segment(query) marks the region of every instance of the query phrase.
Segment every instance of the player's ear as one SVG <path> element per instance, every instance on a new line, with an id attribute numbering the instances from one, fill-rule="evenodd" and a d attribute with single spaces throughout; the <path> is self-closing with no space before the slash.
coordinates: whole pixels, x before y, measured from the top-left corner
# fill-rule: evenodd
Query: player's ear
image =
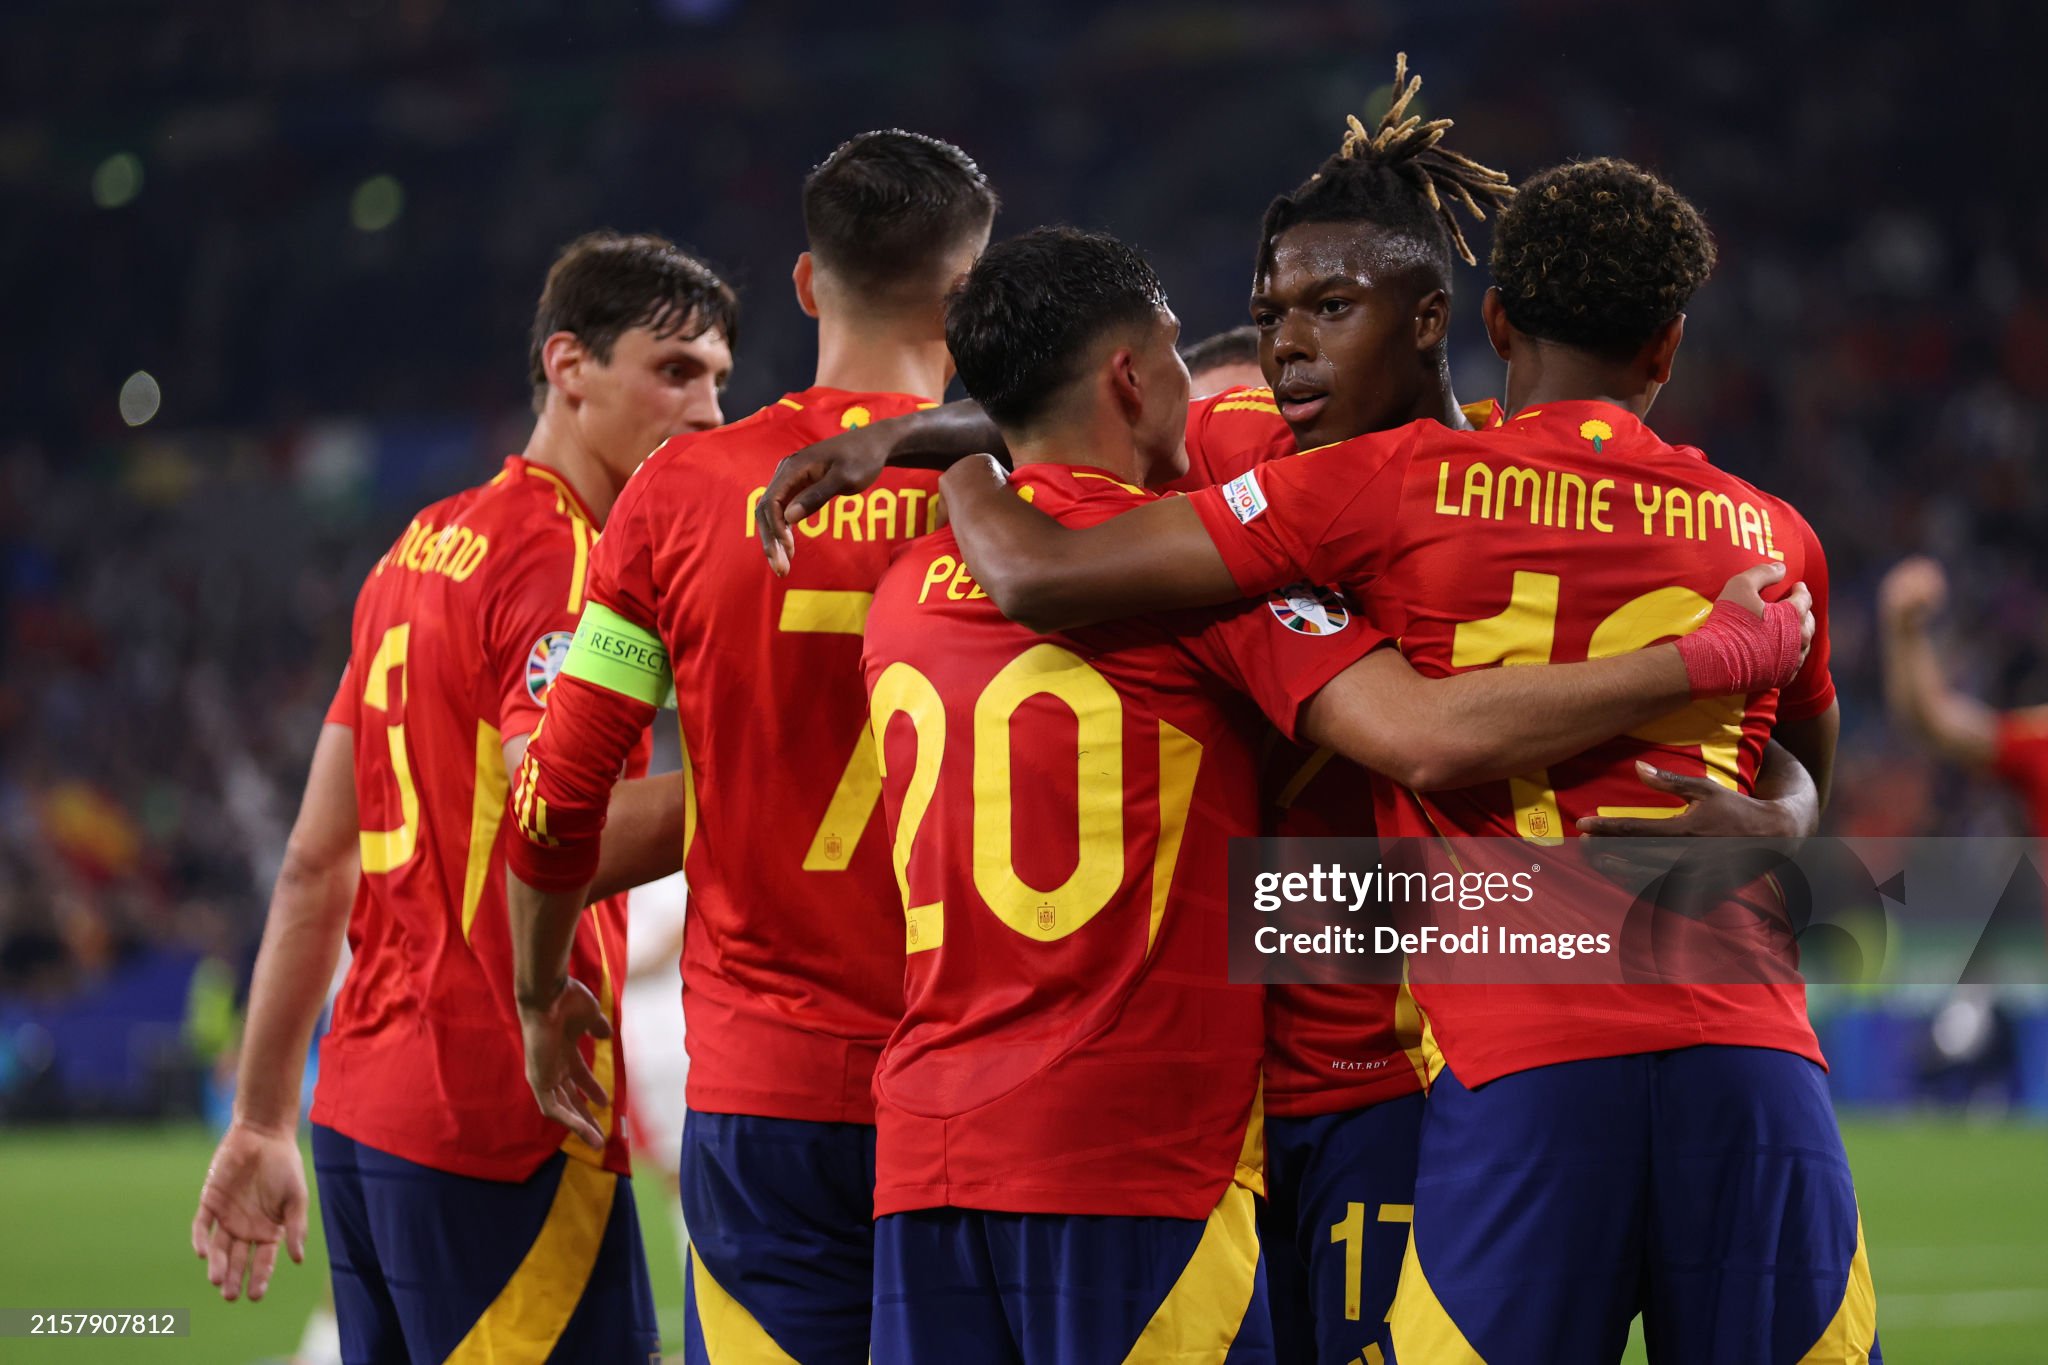
<path id="1" fill-rule="evenodd" d="M 542 344 L 543 369 L 550 387 L 572 401 L 579 401 L 584 397 L 582 381 L 586 366 L 592 358 L 580 338 L 568 331 L 559 331 L 550 335 Z"/>
<path id="2" fill-rule="evenodd" d="M 1108 374 L 1111 393 L 1123 418 L 1128 424 L 1136 425 L 1140 420 L 1146 395 L 1144 383 L 1140 375 L 1136 352 L 1129 345 L 1117 348 L 1108 359 Z"/>
<path id="3" fill-rule="evenodd" d="M 1489 340 L 1497 355 L 1505 361 L 1509 358 L 1510 344 L 1513 330 L 1508 320 L 1497 287 L 1489 286 L 1482 299 L 1482 321 Z"/>
<path id="4" fill-rule="evenodd" d="M 1450 302 L 1448 292 L 1442 288 L 1434 288 L 1421 297 L 1415 307 L 1415 343 L 1417 351 L 1424 354 L 1433 353 L 1445 343 L 1450 323 Z"/>
<path id="5" fill-rule="evenodd" d="M 1658 328 L 1644 348 L 1643 360 L 1651 382 L 1661 385 L 1669 381 L 1677 351 L 1682 341 L 1686 315 L 1681 313 Z"/>
<path id="6" fill-rule="evenodd" d="M 814 283 L 814 263 L 812 254 L 807 250 L 799 254 L 792 272 L 792 278 L 798 301 L 803 312 L 814 320 L 818 315 Z"/>

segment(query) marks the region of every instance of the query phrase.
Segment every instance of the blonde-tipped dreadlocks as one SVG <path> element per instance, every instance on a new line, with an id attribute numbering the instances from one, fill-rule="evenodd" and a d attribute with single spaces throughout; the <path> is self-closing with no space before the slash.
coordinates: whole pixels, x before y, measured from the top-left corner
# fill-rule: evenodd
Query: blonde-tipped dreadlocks
<path id="1" fill-rule="evenodd" d="M 1392 103 L 1373 129 L 1355 116 L 1347 116 L 1348 130 L 1338 151 L 1294 193 L 1277 198 L 1267 211 L 1259 263 L 1262 271 L 1268 266 L 1274 238 L 1287 228 L 1305 222 L 1369 221 L 1393 231 L 1409 231 L 1445 248 L 1444 275 L 1448 276 L 1450 252 L 1469 264 L 1478 263 L 1453 210 L 1460 205 L 1477 221 L 1487 218 L 1482 203 L 1501 208 L 1515 193 L 1507 175 L 1439 145 L 1454 125 L 1449 118 L 1424 119 L 1406 112 L 1422 85 L 1421 77 L 1408 72 L 1406 53 L 1397 54 Z"/>

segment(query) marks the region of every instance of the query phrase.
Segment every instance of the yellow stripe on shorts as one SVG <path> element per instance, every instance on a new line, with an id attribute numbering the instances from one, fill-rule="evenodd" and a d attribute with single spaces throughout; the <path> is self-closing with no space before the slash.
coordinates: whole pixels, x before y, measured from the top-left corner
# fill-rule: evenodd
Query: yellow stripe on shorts
<path id="1" fill-rule="evenodd" d="M 1254 1199 L 1251 1191 L 1232 1183 L 1210 1215 L 1193 1255 L 1125 1358 L 1125 1365 L 1198 1365 L 1199 1361 L 1220 1364 L 1227 1358 L 1253 1297 L 1259 1258 Z"/>
<path id="2" fill-rule="evenodd" d="M 692 1246 L 686 1250 L 693 1292 L 695 1315 L 707 1358 L 716 1365 L 800 1365 L 793 1357 L 782 1349 L 744 1306 L 735 1300 L 712 1276 Z"/>
<path id="3" fill-rule="evenodd" d="M 1387 1316 L 1395 1354 L 1403 1361 L 1427 1362 L 1431 1365 L 1485 1365 L 1484 1359 L 1469 1343 L 1433 1291 L 1419 1263 L 1410 1207 L 1411 1224 L 1394 1302 Z"/>
<path id="4" fill-rule="evenodd" d="M 1876 1299 L 1859 1212 L 1856 1243 L 1842 1303 L 1817 1342 L 1800 1360 L 1799 1365 L 1867 1365 L 1877 1329 Z"/>
<path id="5" fill-rule="evenodd" d="M 545 1360 L 559 1340 L 582 1297 L 594 1267 L 622 1180 L 616 1174 L 573 1160 L 562 1163 L 560 1181 L 546 1219 L 530 1249 L 499 1294 L 446 1359 L 449 1365 L 493 1365 L 494 1361 Z"/>

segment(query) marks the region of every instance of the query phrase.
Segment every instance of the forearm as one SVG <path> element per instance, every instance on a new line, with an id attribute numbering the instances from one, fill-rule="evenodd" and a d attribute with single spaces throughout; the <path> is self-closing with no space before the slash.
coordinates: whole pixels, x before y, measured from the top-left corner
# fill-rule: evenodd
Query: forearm
<path id="1" fill-rule="evenodd" d="M 1885 631 L 1884 658 L 1888 709 L 1899 724 L 1951 758 L 1980 765 L 1991 762 L 1996 730 L 1996 715 L 1988 706 L 1948 686 L 1933 644 L 1922 625 L 1893 625 Z"/>
<path id="2" fill-rule="evenodd" d="M 1792 753 L 1774 739 L 1766 744 L 1753 793 L 1754 799 L 1774 807 L 1781 837 L 1806 838 L 1818 833 L 1821 813 L 1820 791 L 1814 777 Z"/>
<path id="3" fill-rule="evenodd" d="M 1431 683 L 1428 689 L 1440 699 L 1428 723 L 1457 738 L 1462 763 L 1446 775 L 1446 785 L 1462 785 L 1509 776 L 1570 757 L 1686 705 L 1693 699 L 1685 668 L 1675 647 L 1666 644 L 1609 659 L 1542 667 L 1504 667 L 1465 673 Z"/>
<path id="4" fill-rule="evenodd" d="M 892 467 L 946 468 L 963 457 L 986 452 L 1008 464 L 1010 454 L 1000 430 L 975 401 L 963 399 L 876 425 L 876 432 L 888 430 L 895 436 L 885 462 Z"/>
<path id="5" fill-rule="evenodd" d="M 679 772 L 621 782 L 614 788 L 609 802 L 596 871 L 587 895 L 590 900 L 602 899 L 663 877 L 681 869 L 684 851 L 687 773 Z"/>
<path id="6" fill-rule="evenodd" d="M 515 1000 L 521 1008 L 544 1009 L 560 993 L 566 981 L 577 923 L 588 898 L 584 887 L 545 892 L 528 884 L 514 874 L 508 874 L 508 914 L 513 943 Z"/>
<path id="7" fill-rule="evenodd" d="M 235 1115 L 245 1125 L 271 1131 L 292 1131 L 297 1125 L 306 1055 L 336 967 L 359 872 L 353 860 L 318 866 L 297 864 L 289 854 L 272 899 L 252 983 L 246 1028 L 240 1054 Z"/>
<path id="8" fill-rule="evenodd" d="M 1579 753 L 1686 704 L 1692 698 L 1686 671 L 1674 647 L 1665 645 L 1605 660 L 1560 665 L 1488 668 L 1432 680 L 1415 673 L 1395 651 L 1382 649 L 1334 682 L 1313 700 L 1303 722 L 1309 736 L 1417 791 L 1447 790 L 1528 772 Z"/>
<path id="9" fill-rule="evenodd" d="M 1774 738 L 1810 775 L 1816 789 L 1818 806 L 1824 810 L 1830 796 L 1835 755 L 1839 736 L 1840 718 L 1840 702 L 1834 702 L 1822 713 L 1805 719 L 1779 722 L 1774 728 Z"/>
<path id="10" fill-rule="evenodd" d="M 296 1129 L 306 1054 L 340 953 L 360 873 L 359 836 L 353 772 L 353 734 L 347 725 L 329 722 L 320 731 L 297 814 L 272 895 L 253 979 L 240 1059 L 235 1111 L 238 1123 L 272 1132 L 290 1132 Z"/>
<path id="11" fill-rule="evenodd" d="M 974 580 L 1009 619 L 1046 634 L 1139 614 L 1231 602 L 1242 596 L 1198 516 L 1184 498 L 1162 498 L 1090 528 L 1065 528 L 1012 493 L 986 461 L 957 464 L 941 482 L 952 527 Z"/>
<path id="12" fill-rule="evenodd" d="M 509 796 L 508 868 L 512 875 L 543 892 L 586 892 L 599 876 L 611 804 L 623 763 L 655 715 L 654 705 L 570 674 L 577 657 L 573 652 L 551 694 L 547 718 L 519 757 Z M 645 855 L 648 841 L 644 834 L 621 845 L 632 862 Z M 643 813 L 639 799 L 629 798 L 626 812 L 637 821 Z M 665 674 L 643 688 L 650 694 L 667 686 Z"/>

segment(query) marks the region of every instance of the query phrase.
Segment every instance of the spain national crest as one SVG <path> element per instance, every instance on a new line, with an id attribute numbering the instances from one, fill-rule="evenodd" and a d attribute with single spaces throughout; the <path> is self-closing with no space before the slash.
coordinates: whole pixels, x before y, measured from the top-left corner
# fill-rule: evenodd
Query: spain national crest
<path id="1" fill-rule="evenodd" d="M 1289 629 L 1298 633 L 1320 636 L 1334 634 L 1347 627 L 1351 618 L 1350 611 L 1341 594 L 1335 590 L 1309 584 L 1295 584 L 1269 598 L 1269 608 L 1280 622 Z"/>
<path id="2" fill-rule="evenodd" d="M 573 638 L 572 631 L 554 631 L 544 635 L 534 642 L 527 659 L 526 683 L 530 696 L 538 703 L 545 706 L 552 686 L 568 654 Z"/>
<path id="3" fill-rule="evenodd" d="M 1057 912 L 1055 906 L 1049 901 L 1038 905 L 1036 912 L 1036 925 L 1043 932 L 1049 932 L 1054 928 L 1057 921 Z"/>

